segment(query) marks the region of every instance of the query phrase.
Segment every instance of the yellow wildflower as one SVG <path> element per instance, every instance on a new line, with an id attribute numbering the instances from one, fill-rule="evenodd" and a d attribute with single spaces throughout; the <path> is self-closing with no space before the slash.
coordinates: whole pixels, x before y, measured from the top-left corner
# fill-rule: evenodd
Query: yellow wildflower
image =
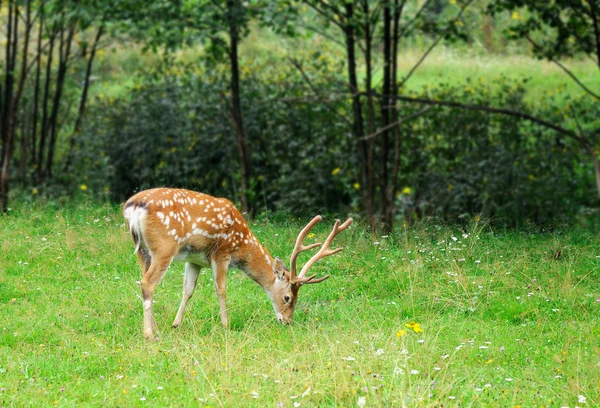
<path id="1" fill-rule="evenodd" d="M 412 190 L 411 188 L 407 186 L 408 187 L 404 187 L 402 191 L 402 194 L 407 195 L 411 194 Z"/>
<path id="2" fill-rule="evenodd" d="M 79 188 L 83 191 L 86 191 L 87 189 L 87 185 L 83 184 L 79 186 L 81 187 Z"/>
<path id="3" fill-rule="evenodd" d="M 353 186 L 354 189 L 357 190 L 360 188 L 360 184 L 358 183 L 354 183 Z"/>
<path id="4" fill-rule="evenodd" d="M 340 168 L 336 168 L 330 173 L 333 175 L 337 175 L 341 170 Z"/>
<path id="5" fill-rule="evenodd" d="M 399 338 L 403 337 L 407 333 L 405 329 L 403 329 L 401 330 L 397 332 L 396 331 L 396 336 Z"/>
<path id="6" fill-rule="evenodd" d="M 515 10 L 512 14 L 511 18 L 515 20 L 520 20 L 520 16 L 518 12 L 516 11 Z"/>
<path id="7" fill-rule="evenodd" d="M 422 333 L 423 331 L 419 323 L 414 322 L 410 322 L 410 323 L 405 324 L 405 326 L 411 329 L 416 333 Z"/>

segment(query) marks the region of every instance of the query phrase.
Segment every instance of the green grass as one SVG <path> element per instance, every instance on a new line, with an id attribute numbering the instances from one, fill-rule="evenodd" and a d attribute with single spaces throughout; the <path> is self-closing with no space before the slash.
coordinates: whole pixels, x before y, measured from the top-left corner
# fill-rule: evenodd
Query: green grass
<path id="1" fill-rule="evenodd" d="M 269 300 L 257 285 L 237 271 L 228 275 L 228 302 L 232 329 L 221 328 L 210 272 L 203 272 L 180 329 L 170 327 L 180 301 L 183 265 L 175 263 L 157 290 L 155 312 L 160 331 L 158 342 L 143 341 L 138 262 L 118 209 L 112 206 L 80 205 L 33 207 L 22 203 L 0 219 L 0 406 L 279 406 L 356 406 L 359 397 L 366 397 L 366 406 L 583 406 L 578 400 L 586 397 L 588 407 L 600 404 L 598 366 L 600 359 L 600 241 L 595 233 L 578 230 L 549 233 L 501 232 L 475 222 L 465 231 L 423 224 L 387 237 L 372 237 L 356 224 L 336 240 L 346 250 L 322 262 L 315 272 L 333 275 L 327 282 L 302 289 L 293 326 L 277 325 Z M 252 223 L 252 230 L 274 255 L 288 256 L 303 219 L 281 224 L 259 221 Z M 418 322 L 424 331 L 418 334 L 404 325 Z M 316 231 L 316 240 L 327 234 L 325 224 Z"/>
<path id="2" fill-rule="evenodd" d="M 518 81 L 527 80 L 525 99 L 534 104 L 545 100 L 552 95 L 566 96 L 591 98 L 554 63 L 533 58 L 522 53 L 495 54 L 487 52 L 480 47 L 448 46 L 439 44 L 406 83 L 406 90 L 418 92 L 443 84 L 458 86 L 482 82 L 499 88 L 505 80 Z M 288 58 L 318 50 L 329 57 L 332 63 L 346 57 L 342 48 L 316 35 L 310 38 L 294 39 L 282 39 L 267 30 L 256 29 L 243 41 L 240 52 L 242 69 L 248 61 L 270 61 L 280 66 L 281 70 L 292 71 Z M 139 46 L 129 44 L 125 47 L 117 45 L 113 51 L 107 50 L 100 55 L 95 70 L 98 80 L 91 90 L 91 95 L 116 98 L 124 96 L 126 92 L 134 83 L 139 69 L 158 66 L 161 56 L 148 52 L 143 54 Z M 597 93 L 600 88 L 600 71 L 592 58 L 582 57 L 578 59 L 567 59 L 561 60 L 584 84 Z M 399 80 L 408 74 L 424 53 L 424 49 L 412 46 L 400 50 L 398 60 Z M 174 56 L 178 60 L 192 63 L 202 58 L 202 46 L 196 46 L 177 51 Z M 374 68 L 374 84 L 381 87 L 382 67 L 376 64 Z M 359 67 L 360 81 L 364 81 L 364 67 Z"/>

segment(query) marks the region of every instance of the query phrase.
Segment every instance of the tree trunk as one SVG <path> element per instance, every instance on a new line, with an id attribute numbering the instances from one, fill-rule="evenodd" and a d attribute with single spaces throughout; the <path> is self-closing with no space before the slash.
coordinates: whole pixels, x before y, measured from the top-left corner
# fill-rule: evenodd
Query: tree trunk
<path id="1" fill-rule="evenodd" d="M 370 21 L 369 6 L 368 0 L 363 0 L 363 5 L 365 21 L 364 31 L 365 33 L 365 52 L 366 74 L 365 83 L 367 94 L 367 128 L 369 135 L 374 135 L 376 131 L 375 116 L 375 111 L 372 93 L 372 37 Z M 369 197 L 372 197 L 372 215 L 369 219 L 369 225 L 373 234 L 376 228 L 374 216 L 375 208 L 374 198 L 375 196 L 375 167 L 374 163 L 375 145 L 376 137 L 369 137 L 367 143 L 367 162 L 366 166 L 367 176 L 367 183 L 366 187 Z"/>
<path id="2" fill-rule="evenodd" d="M 72 41 L 76 28 L 77 22 L 73 22 L 68 32 L 66 43 L 64 40 L 64 31 L 61 32 L 59 51 L 59 63 L 56 86 L 50 120 L 50 138 L 49 142 L 45 173 L 48 178 L 52 178 L 52 170 L 54 159 L 54 155 L 57 138 L 57 121 L 67 68 L 71 47 Z"/>
<path id="3" fill-rule="evenodd" d="M 240 168 L 241 208 L 243 213 L 247 213 L 252 210 L 248 198 L 250 182 L 250 162 L 243 119 L 240 94 L 240 84 L 238 48 L 239 44 L 239 33 L 240 25 L 239 18 L 235 16 L 242 12 L 239 0 L 227 0 L 227 8 L 229 23 L 230 48 L 229 50 L 231 82 L 230 84 L 231 98 L 231 114 L 236 133 L 237 143 L 238 157 Z"/>
<path id="4" fill-rule="evenodd" d="M 32 116 L 33 122 L 31 136 L 31 164 L 35 163 L 37 152 L 37 132 L 38 116 L 39 94 L 40 83 L 41 67 L 42 41 L 44 26 L 44 6 L 41 2 L 39 14 L 40 22 L 38 31 L 37 46 L 36 69 L 34 91 L 34 99 Z"/>
<path id="5" fill-rule="evenodd" d="M 391 104 L 391 73 L 392 63 L 391 59 L 392 51 L 391 31 L 392 17 L 390 0 L 386 0 L 383 6 L 383 86 L 381 102 L 381 126 L 383 130 L 382 134 L 381 157 L 381 173 L 380 188 L 382 207 L 382 219 L 384 223 L 384 229 L 389 230 L 390 226 L 386 224 L 386 215 L 390 211 L 389 207 L 390 205 L 387 194 L 388 182 L 389 138 L 390 110 Z"/>
<path id="6" fill-rule="evenodd" d="M 13 27 L 17 19 L 13 19 L 13 14 L 16 14 L 16 7 L 13 0 L 8 0 L 8 17 L 5 53 L 5 63 L 6 69 L 3 100 L 1 113 L 2 119 L 1 135 L 2 143 L 2 155 L 0 158 L 0 165 L 3 166 L 4 162 L 5 152 L 7 148 L 8 119 L 12 97 L 13 97 L 14 79 L 14 57 L 12 44 L 15 40 Z"/>
<path id="7" fill-rule="evenodd" d="M 38 180 L 42 181 L 44 177 L 43 167 L 43 163 L 45 151 L 45 145 L 48 133 L 49 124 L 48 117 L 48 107 L 50 88 L 53 54 L 56 35 L 56 30 L 54 26 L 50 35 L 48 59 L 46 64 L 46 68 L 44 92 L 42 106 L 42 116 L 40 140 L 38 155 L 37 166 Z"/>
<path id="8" fill-rule="evenodd" d="M 395 197 L 396 196 L 400 162 L 401 136 L 398 122 L 398 104 L 396 97 L 398 90 L 398 74 L 397 70 L 398 48 L 400 38 L 399 29 L 399 24 L 402 13 L 404 2 L 399 6 L 398 0 L 394 0 L 394 10 L 392 24 L 391 61 L 390 96 L 388 99 L 391 121 L 396 123 L 392 128 L 394 137 L 393 154 L 392 170 L 385 188 L 385 202 L 383 214 L 384 232 L 389 233 L 393 230 L 396 212 Z"/>
<path id="9" fill-rule="evenodd" d="M 375 227 L 374 208 L 374 195 L 369 193 L 369 182 L 367 166 L 368 160 L 368 142 L 363 140 L 364 130 L 363 117 L 357 78 L 357 68 L 355 50 L 356 43 L 354 25 L 354 2 L 346 2 L 344 6 L 346 14 L 346 23 L 344 28 L 349 86 L 352 99 L 353 121 L 353 131 L 357 146 L 358 154 L 361 165 L 360 173 L 361 175 L 361 187 L 363 194 L 363 201 L 368 222 L 372 229 Z"/>
<path id="10" fill-rule="evenodd" d="M 20 98 L 22 94 L 27 73 L 27 64 L 29 37 L 31 26 L 31 0 L 27 0 L 26 7 L 25 34 L 23 46 L 20 77 L 16 92 L 11 100 L 7 120 L 6 145 L 3 153 L 2 168 L 0 174 L 0 204 L 2 212 L 7 212 L 9 187 L 8 182 L 8 175 L 12 152 L 13 141 L 15 132 L 17 112 Z M 13 5 L 14 13 L 13 49 L 12 54 L 12 74 L 14 77 L 14 70 L 17 53 L 18 33 L 18 13 L 15 5 Z"/>
<path id="11" fill-rule="evenodd" d="M 104 30 L 104 24 L 102 24 L 98 30 L 94 42 L 90 51 L 90 55 L 87 63 L 84 84 L 80 100 L 77 118 L 75 123 L 74 130 L 69 142 L 69 149 L 64 167 L 65 173 L 69 170 L 71 163 L 77 135 L 81 132 L 81 128 L 85 111 L 88 92 L 94 59 L 96 54 L 98 44 Z"/>

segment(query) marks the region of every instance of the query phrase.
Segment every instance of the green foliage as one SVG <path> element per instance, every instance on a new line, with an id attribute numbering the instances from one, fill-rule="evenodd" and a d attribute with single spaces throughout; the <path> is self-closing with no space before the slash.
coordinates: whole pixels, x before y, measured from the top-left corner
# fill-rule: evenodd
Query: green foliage
<path id="1" fill-rule="evenodd" d="M 586 158 L 578 143 L 539 126 L 507 116 L 497 115 L 481 115 L 481 112 L 442 108 L 426 114 L 417 120 L 403 125 L 402 130 L 407 148 L 414 153 L 407 157 L 403 181 L 415 191 L 408 197 L 399 196 L 406 210 L 452 218 L 480 213 L 488 217 L 503 217 L 514 223 L 529 221 L 548 224 L 567 219 L 585 206 L 594 206 L 595 195 L 592 165 Z M 515 110 L 528 112 L 552 122 L 574 126 L 574 115 L 579 115 L 578 120 L 593 127 L 598 124 L 599 106 L 585 97 L 573 98 L 548 94 L 544 101 L 534 105 L 526 104 L 523 100 L 526 84 L 497 79 L 501 86 L 494 92 L 486 82 L 468 83 L 463 87 L 443 85 L 439 88 L 426 90 L 431 98 L 445 100 L 459 100 L 466 104 L 510 108 Z M 406 115 L 422 108 L 408 105 L 405 109 Z"/>
<path id="2" fill-rule="evenodd" d="M 563 56 L 573 56 L 581 53 L 595 55 L 599 59 L 600 41 L 598 30 L 598 22 L 600 18 L 600 4 L 595 0 L 560 0 L 551 2 L 540 0 L 533 1 L 519 0 L 501 0 L 490 3 L 488 10 L 493 16 L 507 10 L 512 12 L 513 24 L 506 30 L 510 38 L 525 38 L 534 36 L 539 43 L 540 47 L 533 50 L 535 54 L 543 58 L 551 59 Z"/>
<path id="3" fill-rule="evenodd" d="M 77 162 L 81 171 L 72 178 L 73 187 L 80 185 L 83 179 L 93 192 L 109 189 L 116 200 L 122 200 L 138 189 L 158 185 L 181 186 L 235 198 L 239 178 L 234 133 L 222 100 L 227 83 L 219 69 L 200 69 L 187 65 L 166 65 L 152 72 L 129 92 L 127 98 L 99 100 L 85 130 L 78 140 Z M 354 170 L 352 147 L 343 124 L 323 106 L 305 99 L 306 87 L 302 78 L 268 70 L 268 61 L 252 67 L 252 71 L 262 71 L 270 81 L 260 81 L 248 69 L 243 80 L 243 104 L 248 107 L 245 116 L 254 173 L 252 191 L 254 203 L 266 209 L 286 208 L 292 211 L 325 210 L 334 211 L 349 202 L 349 195 L 339 192 L 350 188 Z M 343 110 L 344 102 L 333 102 Z"/>
<path id="4" fill-rule="evenodd" d="M 483 115 L 479 112 L 445 108 L 433 108 L 421 116 L 401 125 L 402 157 L 398 194 L 399 216 L 433 216 L 456 220 L 468 214 L 478 214 L 510 220 L 512 224 L 529 221 L 550 225 L 570 219 L 583 209 L 594 206 L 595 193 L 592 166 L 577 144 L 537 125 L 500 115 Z M 218 64 L 202 70 L 191 65 L 168 63 L 142 77 L 125 98 L 98 99 L 78 143 L 78 172 L 71 177 L 72 188 L 77 189 L 83 182 L 93 192 L 110 191 L 114 200 L 121 201 L 138 189 L 163 185 L 185 187 L 236 199 L 239 176 L 234 131 L 221 99 L 228 84 Z M 342 118 L 350 112 L 349 101 L 340 97 L 325 79 L 342 70 L 340 63 L 322 54 L 307 54 L 304 69 L 328 103 L 315 100 L 313 92 L 297 71 L 276 69 L 271 60 L 245 60 L 243 75 L 243 103 L 254 176 L 251 182 L 251 198 L 259 207 L 269 211 L 285 209 L 294 213 L 311 213 L 319 211 L 358 211 L 360 184 L 354 144 L 349 138 L 349 128 Z M 587 128 L 596 127 L 600 112 L 588 99 L 560 94 L 548 94 L 534 105 L 524 101 L 525 84 L 498 77 L 493 82 L 473 81 L 463 86 L 449 85 L 428 88 L 421 94 L 408 91 L 410 95 L 462 101 L 473 104 L 520 109 L 569 127 L 576 127 L 575 118 Z M 408 103 L 401 106 L 401 118 L 420 110 L 422 106 Z"/>

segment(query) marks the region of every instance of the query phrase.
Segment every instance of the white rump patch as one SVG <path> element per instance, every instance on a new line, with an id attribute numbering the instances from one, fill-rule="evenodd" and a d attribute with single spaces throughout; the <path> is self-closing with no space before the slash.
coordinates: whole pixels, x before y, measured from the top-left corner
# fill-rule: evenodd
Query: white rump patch
<path id="1" fill-rule="evenodd" d="M 145 222 L 148 212 L 146 208 L 138 206 L 133 205 L 128 207 L 124 210 L 124 216 L 126 219 L 129 226 L 129 230 L 131 234 L 135 234 L 138 238 L 134 252 L 135 254 L 139 250 L 141 243 L 143 239 L 143 230 L 145 226 Z"/>

